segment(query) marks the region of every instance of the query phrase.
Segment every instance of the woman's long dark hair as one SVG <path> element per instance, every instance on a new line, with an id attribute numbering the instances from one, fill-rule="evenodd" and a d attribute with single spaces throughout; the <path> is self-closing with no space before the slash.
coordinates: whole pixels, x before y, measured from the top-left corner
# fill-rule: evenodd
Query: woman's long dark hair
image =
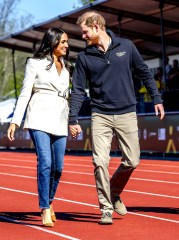
<path id="1" fill-rule="evenodd" d="M 49 55 L 51 58 L 51 63 L 45 68 L 48 70 L 51 68 L 54 61 L 53 52 L 54 50 L 58 45 L 61 39 L 62 34 L 65 33 L 62 29 L 56 28 L 49 28 L 45 33 L 43 37 L 40 45 L 36 52 L 34 54 L 34 58 L 37 58 L 42 59 L 47 56 Z M 69 63 L 67 62 L 68 54 L 69 56 L 69 51 L 67 48 L 67 53 L 65 57 L 64 56 L 65 61 L 65 65 L 69 71 L 68 67 L 69 65 Z"/>

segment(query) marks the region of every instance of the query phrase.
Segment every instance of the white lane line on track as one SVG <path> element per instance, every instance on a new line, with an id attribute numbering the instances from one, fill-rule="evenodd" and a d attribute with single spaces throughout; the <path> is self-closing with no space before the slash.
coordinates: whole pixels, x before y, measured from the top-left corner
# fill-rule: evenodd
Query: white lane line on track
<path id="1" fill-rule="evenodd" d="M 175 184 L 179 185 L 179 182 L 164 181 L 162 180 L 151 179 L 137 178 L 131 177 L 130 179 L 142 181 L 156 182 L 161 183 Z M 3 166 L 15 168 L 31 169 L 36 169 L 36 167 L 21 166 L 17 165 L 1 164 L 0 165 L 1 166 Z M 63 170 L 63 172 L 68 173 L 76 174 L 87 175 L 94 176 L 94 174 L 92 173 L 78 172 Z"/>
<path id="2" fill-rule="evenodd" d="M 28 178 L 32 179 L 36 179 L 36 177 L 23 175 L 13 174 L 8 173 L 0 172 L 0 175 L 5 175 L 15 177 Z"/>
<path id="3" fill-rule="evenodd" d="M 135 172 L 145 172 L 150 173 L 148 172 L 153 173 L 168 174 L 175 175 L 179 175 L 179 172 L 169 172 L 165 171 L 149 170 L 137 169 L 139 168 L 135 169 Z M 69 166 L 82 167 L 91 168 L 95 168 L 91 165 L 75 164 L 71 164 L 65 163 L 65 166 Z M 18 166 L 16 165 L 4 164 L 0 164 L 0 166 L 16 167 Z M 31 168 L 34 169 L 34 167 L 20 166 L 17 167 L 27 168 Z M 115 170 L 117 169 L 113 167 L 109 167 L 109 169 L 113 169 Z M 28 160 L 25 162 L 35 162 L 33 161 L 28 161 Z M 21 161 L 19 160 L 13 160 L 16 161 Z"/>
<path id="4" fill-rule="evenodd" d="M 146 172 L 155 173 L 168 174 L 175 174 L 173 175 L 177 174 L 178 176 L 179 172 L 168 172 L 164 171 L 150 170 L 136 169 L 134 170 L 138 172 L 140 171 L 141 172 Z"/>
<path id="5" fill-rule="evenodd" d="M 178 186 L 179 182 L 175 182 L 167 181 L 159 180 L 151 179 L 137 178 L 131 177 L 130 179 L 142 181 L 147 181 L 152 182 L 163 183 L 176 184 L 177 184 Z"/>
<path id="6" fill-rule="evenodd" d="M 17 224 L 18 222 L 18 224 L 23 225 L 27 227 L 33 228 L 41 231 L 46 232 L 50 234 L 55 235 L 59 237 L 62 237 L 66 239 L 75 240 L 81 240 L 77 238 L 76 238 L 66 235 L 65 235 L 61 233 L 55 232 L 51 230 L 46 229 L 41 227 L 36 226 L 24 223 L 24 222 L 10 218 L 8 218 L 4 216 L 1 216 L 0 214 L 0 219 L 7 220 L 5 221 L 13 222 Z"/>
<path id="7" fill-rule="evenodd" d="M 128 190 L 125 189 L 124 191 L 133 193 L 142 194 L 154 196 L 156 196 L 170 198 L 179 199 L 179 197 L 177 196 L 173 196 L 161 194 L 157 194 L 153 193 L 145 192 L 140 191 Z M 96 188 L 96 186 L 95 185 L 87 184 L 73 182 L 61 181 L 60 182 L 64 184 L 69 184 L 73 185 L 82 186 Z M 36 181 L 36 177 L 34 177 L 22 175 L 13 174 L 5 173 L 0 172 L 0 175 L 5 175 L 15 177 L 26 178 L 35 179 Z"/>
<path id="8" fill-rule="evenodd" d="M 20 162 L 24 163 L 25 162 L 29 162 L 36 163 L 36 158 L 34 162 L 34 160 L 28 160 L 26 159 L 22 160 L 16 159 L 12 159 L 0 158 L 0 161 L 10 162 L 8 161 L 15 162 Z"/>
<path id="9" fill-rule="evenodd" d="M 157 167 L 155 166 L 160 167 L 168 167 L 171 168 L 169 167 L 174 168 L 179 168 L 179 165 L 171 165 L 157 164 L 143 163 L 140 164 L 147 166 L 152 166 Z M 162 160 L 161 159 L 161 161 L 162 161 Z"/>
<path id="10" fill-rule="evenodd" d="M 128 214 L 135 215 L 137 216 L 150 218 L 163 221 L 175 223 L 179 224 L 179 221 L 178 220 L 174 220 L 166 218 L 162 218 L 150 215 L 143 214 L 131 212 L 128 211 Z M 91 207 L 100 208 L 98 207 L 100 206 L 91 204 L 80 202 L 74 201 L 66 199 L 59 198 L 55 198 L 55 200 L 61 201 L 68 202 L 72 203 L 77 204 L 83 205 Z M 0 187 L 0 189 L 9 191 L 21 193 L 25 194 L 34 195 L 36 196 L 38 194 L 29 192 L 14 189 L 8 188 Z"/>
<path id="11" fill-rule="evenodd" d="M 4 164 L 0 164 L 0 166 L 8 167 L 17 168 L 33 169 L 36 169 L 36 167 L 21 166 L 17 165 Z M 94 174 L 92 173 L 78 172 L 63 170 L 63 172 L 76 174 L 89 175 L 93 176 Z M 152 179 L 154 180 L 148 180 L 148 181 L 157 182 L 171 183 L 175 184 L 179 184 L 179 182 L 171 182 L 158 180 Z M 132 178 L 132 177 L 129 179 L 136 179 L 134 180 L 140 179 L 144 181 L 147 181 L 147 180 L 148 179 L 136 178 Z M 155 171 L 145 170 L 146 172 L 150 171 L 148 172 L 155 172 Z M 170 173 L 172 174 L 179 174 L 179 173 Z M 170 172 L 161 172 L 164 173 L 168 173 Z M 156 172 L 160 173 L 159 172 L 159 171 L 156 171 Z M 134 171 L 138 171 L 137 169 Z M 140 171 L 142 171 L 141 169 Z"/>
<path id="12" fill-rule="evenodd" d="M 174 174 L 175 176 L 175 174 L 179 175 L 179 172 L 170 172 L 164 171 L 150 170 L 136 169 L 135 170 L 135 171 L 140 172 L 149 172 L 154 173 L 169 174 Z M 87 165 L 77 164 L 71 164 L 65 163 L 65 166 L 73 166 L 78 167 L 95 168 L 91 165 Z M 116 171 L 116 167 L 108 167 L 111 169 L 115 169 Z"/>
<path id="13" fill-rule="evenodd" d="M 179 199 L 179 197 L 177 196 L 173 196 L 161 194 L 157 194 L 148 192 L 137 191 L 131 190 L 127 190 L 127 189 L 123 191 L 128 192 L 140 194 L 149 195 L 160 197 L 170 198 Z"/>
<path id="14" fill-rule="evenodd" d="M 151 179 L 137 178 L 131 177 L 130 179 L 134 180 L 143 181 L 155 182 L 160 183 L 175 184 L 179 185 L 179 182 L 164 181 L 162 180 Z M 79 172 L 69 171 L 63 170 L 63 172 L 75 174 L 90 175 L 94 176 L 95 175 L 91 173 L 87 173 Z"/>
<path id="15" fill-rule="evenodd" d="M 146 172 L 155 173 L 168 174 L 179 175 L 179 172 L 170 172 L 164 171 L 150 170 L 136 169 L 135 168 L 135 172 Z M 65 163 L 65 166 L 72 166 L 79 167 L 83 167 L 90 168 L 88 167 L 94 168 L 93 166 L 89 165 L 75 164 L 69 164 Z M 109 169 L 113 169 L 116 170 L 116 168 L 114 167 L 109 167 Z"/>
<path id="16" fill-rule="evenodd" d="M 82 205 L 93 207 L 95 207 L 95 208 L 99 206 L 91 204 L 75 201 L 62 198 L 57 198 L 56 196 L 55 200 L 67 202 L 73 203 L 77 204 Z M 18 190 L 10 188 L 0 187 L 0 189 L 9 191 L 21 193 L 31 195 L 37 196 L 37 193 L 28 192 L 26 191 Z"/>
<path id="17" fill-rule="evenodd" d="M 128 190 L 125 189 L 124 192 L 128 192 L 140 194 L 155 196 L 162 197 L 170 198 L 179 199 L 179 197 L 177 196 L 173 196 L 161 194 L 157 194 L 153 193 L 145 192 L 140 191 Z M 96 188 L 96 186 L 94 185 L 85 184 L 70 182 L 65 181 L 61 181 L 61 183 L 68 184 L 76 185 L 81 186 Z"/>
<path id="18" fill-rule="evenodd" d="M 177 165 L 176 166 L 177 161 L 171 163 L 176 163 L 175 164 L 175 165 L 171 165 L 151 163 L 145 163 L 142 161 L 158 161 L 156 160 L 142 160 L 141 158 L 141 162 L 139 166 L 149 166 L 160 167 L 175 168 L 179 168 L 179 165 Z M 80 162 L 93 164 L 92 163 L 92 156 L 90 160 L 88 157 L 84 157 L 86 159 L 79 159 L 83 157 L 83 156 L 77 156 L 79 157 L 73 156 L 73 158 L 69 158 L 67 154 L 65 157 L 65 162 L 76 162 L 74 161 Z M 28 161 L 36 162 L 36 157 L 34 154 L 34 160 L 32 160 L 32 156 L 27 156 L 30 157 L 30 160 L 27 160 L 26 157 L 20 160 L 19 159 L 17 160 L 13 158 L 10 158 L 0 157 L 0 160 L 15 161 L 19 161 L 23 162 Z M 117 158 L 111 158 L 111 160 L 110 164 L 112 165 L 118 163 L 120 164 L 120 161 L 121 157 Z M 170 164 L 171 162 L 168 159 L 168 163 Z M 166 160 L 162 160 L 165 162 L 166 162 Z M 17 158 L 19 158 L 18 155 Z M 90 166 L 94 167 L 92 165 Z M 161 159 L 160 161 L 162 161 Z"/>
<path id="19" fill-rule="evenodd" d="M 172 163 L 176 165 L 159 164 L 157 163 L 158 164 L 152 163 L 147 163 L 143 162 L 142 158 L 139 166 L 152 166 L 156 167 L 156 166 L 160 167 L 179 168 L 179 165 L 177 165 L 178 161 L 172 162 Z M 92 163 L 92 156 L 90 160 L 88 159 L 83 160 L 83 159 L 66 158 L 65 161 L 68 162 L 68 161 L 71 162 L 77 161 L 79 162 L 90 163 L 88 162 Z M 121 158 L 117 159 L 115 158 L 111 158 L 110 164 L 112 165 L 115 164 L 120 164 L 121 162 Z M 148 159 L 144 160 L 145 161 L 157 161 L 155 160 L 146 160 Z M 171 164 L 171 161 L 168 161 L 169 164 Z M 166 162 L 164 159 L 163 162 Z M 161 162 L 163 161 L 161 160 L 160 160 Z"/>
<path id="20" fill-rule="evenodd" d="M 5 164 L 0 164 L 0 166 L 5 166 L 15 168 L 19 168 L 32 169 L 36 169 L 36 167 L 20 166 L 21 165 L 19 165 Z"/>
<path id="21" fill-rule="evenodd" d="M 159 220 L 166 221 L 174 223 L 178 223 L 179 225 L 179 221 L 175 220 L 168 219 L 164 218 L 157 217 L 144 214 L 140 214 L 131 212 L 129 213 L 133 215 L 141 216 L 145 217 Z"/>

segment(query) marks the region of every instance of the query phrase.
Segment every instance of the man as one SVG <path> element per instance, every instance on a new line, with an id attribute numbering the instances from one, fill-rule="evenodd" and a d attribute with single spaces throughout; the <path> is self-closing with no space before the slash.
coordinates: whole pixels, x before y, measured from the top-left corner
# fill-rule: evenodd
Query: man
<path id="1" fill-rule="evenodd" d="M 74 72 L 72 81 L 73 85 L 70 104 L 69 127 L 71 134 L 74 137 L 81 132 L 81 128 L 77 120 L 79 111 L 85 95 L 86 80 L 89 80 L 92 112 L 92 121 L 91 125 L 92 133 L 92 145 L 94 172 L 99 203 L 102 214 L 100 224 L 112 224 L 112 214 L 114 210 L 119 214 L 124 215 L 128 212 L 120 197 L 120 196 L 132 173 L 139 163 L 139 157 L 140 153 L 136 112 L 136 102 L 131 70 L 133 69 L 150 93 L 154 101 L 156 115 L 160 114 L 160 119 L 164 118 L 164 111 L 160 95 L 158 92 L 155 81 L 150 71 L 143 61 L 137 50 L 131 41 L 117 37 L 110 31 L 106 31 L 104 18 L 96 12 L 91 11 L 85 13 L 78 19 L 76 24 L 80 26 L 82 33 L 82 37 L 87 43 L 87 47 L 79 54 Z M 122 157 L 120 165 L 110 180 L 109 177 L 108 167 L 110 158 L 110 150 L 112 138 L 115 131 L 119 146 L 122 152 Z"/>

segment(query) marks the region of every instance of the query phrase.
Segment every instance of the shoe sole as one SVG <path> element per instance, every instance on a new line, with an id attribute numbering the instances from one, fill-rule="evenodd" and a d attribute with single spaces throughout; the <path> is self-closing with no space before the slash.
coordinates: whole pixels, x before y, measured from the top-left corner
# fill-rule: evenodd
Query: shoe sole
<path id="1" fill-rule="evenodd" d="M 52 223 L 46 223 L 42 225 L 45 227 L 54 227 L 54 224 Z"/>
<path id="2" fill-rule="evenodd" d="M 100 225 L 112 225 L 114 223 L 112 222 L 99 222 Z"/>

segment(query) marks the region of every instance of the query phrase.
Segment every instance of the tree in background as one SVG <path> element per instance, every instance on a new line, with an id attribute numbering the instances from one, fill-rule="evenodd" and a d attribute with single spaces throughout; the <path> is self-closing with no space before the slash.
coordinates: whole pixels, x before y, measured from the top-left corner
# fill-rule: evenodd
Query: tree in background
<path id="1" fill-rule="evenodd" d="M 98 0 L 78 0 L 78 2 L 84 5 L 85 5 L 89 3 L 91 3 L 96 1 Z"/>
<path id="2" fill-rule="evenodd" d="M 95 0 L 78 0 L 80 4 L 81 3 L 83 5 L 84 5 L 97 1 Z"/>
<path id="3" fill-rule="evenodd" d="M 20 0 L 0 0 L 0 37 L 5 36 L 12 33 L 17 32 L 23 29 L 32 23 L 33 18 L 32 14 L 22 15 L 17 14 L 17 10 L 16 9 Z M 12 57 L 11 50 L 3 48 L 0 48 L 0 101 L 7 98 L 16 96 L 15 95 L 14 90 L 14 81 L 13 74 Z M 17 88 L 20 90 L 23 77 L 25 62 L 25 60 L 27 56 L 27 54 L 20 52 L 16 52 L 15 56 L 16 70 Z"/>
<path id="4" fill-rule="evenodd" d="M 30 14 L 22 15 L 18 13 L 17 8 L 21 0 L 0 0 L 0 37 L 17 32 L 23 29 L 32 24 L 34 17 Z M 3 48 L 0 48 L 0 101 L 11 97 L 15 97 L 14 82 L 13 70 L 12 61 L 12 50 L 7 49 Z M 30 56 L 28 55 L 30 54 L 17 51 L 15 53 L 16 79 L 17 87 L 18 92 L 16 93 L 19 94 L 22 85 L 22 81 L 24 76 L 25 62 L 26 58 Z M 79 4 L 85 5 L 97 1 L 95 0 L 78 0 Z"/>
<path id="5" fill-rule="evenodd" d="M 96 1 L 98 0 L 78 0 L 79 5 L 78 6 L 74 4 L 74 8 L 78 8 L 79 6 L 84 5 L 95 2 Z"/>

